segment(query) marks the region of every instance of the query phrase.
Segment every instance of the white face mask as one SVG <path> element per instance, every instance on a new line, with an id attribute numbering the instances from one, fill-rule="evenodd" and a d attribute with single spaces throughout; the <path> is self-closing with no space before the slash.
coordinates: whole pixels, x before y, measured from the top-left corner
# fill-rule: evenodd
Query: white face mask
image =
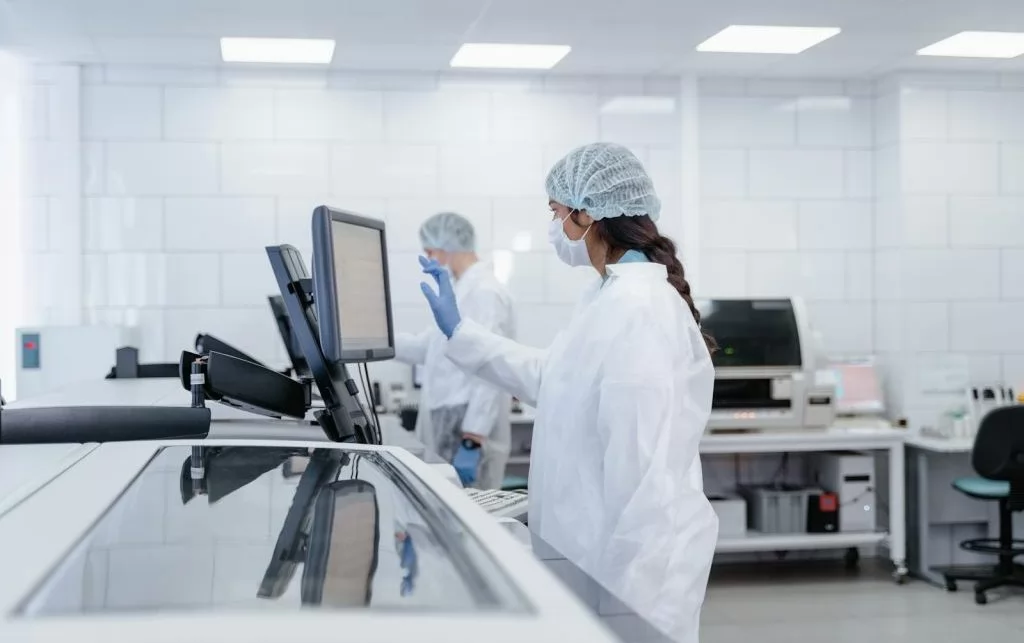
<path id="1" fill-rule="evenodd" d="M 556 254 L 562 262 L 573 267 L 592 266 L 585 242 L 586 237 L 592 225 L 588 227 L 581 238 L 577 240 L 573 240 L 567 237 L 564 228 L 564 220 L 556 216 L 549 224 L 549 241 L 553 246 Z"/>

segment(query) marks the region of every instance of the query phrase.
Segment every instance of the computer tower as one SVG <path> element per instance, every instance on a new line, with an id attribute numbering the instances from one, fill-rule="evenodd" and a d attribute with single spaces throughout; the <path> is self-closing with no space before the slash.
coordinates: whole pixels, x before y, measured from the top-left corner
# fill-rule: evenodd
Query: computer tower
<path id="1" fill-rule="evenodd" d="M 834 493 L 838 496 L 838 532 L 872 532 L 877 529 L 876 486 L 875 465 L 873 456 L 852 452 L 822 454 L 818 461 L 818 483 L 827 491 Z"/>

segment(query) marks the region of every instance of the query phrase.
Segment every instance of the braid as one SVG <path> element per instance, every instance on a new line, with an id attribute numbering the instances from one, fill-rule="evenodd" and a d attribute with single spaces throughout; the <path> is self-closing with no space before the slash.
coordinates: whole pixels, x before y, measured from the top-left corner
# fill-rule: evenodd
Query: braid
<path id="1" fill-rule="evenodd" d="M 623 251 L 634 249 L 643 252 L 650 261 L 666 266 L 667 280 L 685 301 L 699 328 L 701 320 L 701 315 L 694 302 L 691 291 L 691 287 L 685 276 L 684 268 L 676 253 L 676 246 L 670 238 L 661 235 L 653 221 L 647 216 L 622 216 L 594 222 L 598 233 L 608 245 L 610 254 L 616 250 Z M 707 347 L 710 352 L 717 350 L 717 344 L 712 336 L 701 329 Z"/>

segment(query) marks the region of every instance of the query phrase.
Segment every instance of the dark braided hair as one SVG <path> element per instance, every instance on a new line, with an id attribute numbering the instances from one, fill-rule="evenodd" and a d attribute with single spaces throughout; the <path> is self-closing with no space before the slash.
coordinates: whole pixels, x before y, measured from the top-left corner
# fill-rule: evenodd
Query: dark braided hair
<path id="1" fill-rule="evenodd" d="M 618 260 L 627 250 L 637 250 L 643 253 L 650 261 L 664 265 L 668 274 L 667 280 L 675 288 L 686 303 L 699 327 L 701 320 L 701 315 L 694 303 L 691 293 L 691 288 L 685 277 L 684 267 L 676 255 L 676 247 L 673 241 L 667 237 L 661 235 L 655 223 L 646 215 L 640 216 L 621 216 L 602 219 L 594 222 L 592 233 L 608 246 L 606 261 Z M 717 344 L 712 336 L 700 329 L 710 353 L 717 350 Z M 576 218 L 577 212 L 572 212 L 573 222 L 580 225 Z"/>

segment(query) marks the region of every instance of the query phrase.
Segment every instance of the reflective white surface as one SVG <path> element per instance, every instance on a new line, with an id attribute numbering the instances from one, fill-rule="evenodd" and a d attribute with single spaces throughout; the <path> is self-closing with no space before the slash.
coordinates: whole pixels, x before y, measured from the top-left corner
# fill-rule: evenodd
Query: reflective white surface
<path id="1" fill-rule="evenodd" d="M 509 599 L 508 580 L 496 575 L 472 537 L 421 488 L 397 477 L 401 466 L 386 456 L 335 449 L 224 446 L 204 449 L 205 476 L 193 477 L 189 447 L 169 447 L 161 450 L 25 606 L 26 615 L 178 609 L 353 607 L 455 611 L 486 609 L 523 609 L 523 603 Z"/>

